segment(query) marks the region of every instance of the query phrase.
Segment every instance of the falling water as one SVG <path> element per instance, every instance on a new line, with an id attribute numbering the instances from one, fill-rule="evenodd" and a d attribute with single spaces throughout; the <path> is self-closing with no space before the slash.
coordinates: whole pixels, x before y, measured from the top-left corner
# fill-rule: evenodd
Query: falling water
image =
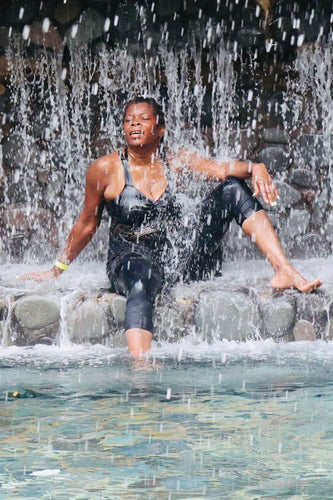
<path id="1" fill-rule="evenodd" d="M 15 132 L 19 138 L 23 161 L 21 165 L 17 165 L 14 174 L 16 182 L 20 181 L 25 191 L 25 208 L 28 215 L 42 207 L 51 211 L 58 221 L 58 245 L 62 246 L 67 235 L 82 208 L 85 173 L 89 165 L 95 158 L 120 148 L 122 144 L 122 112 L 125 101 L 135 95 L 150 95 L 162 101 L 166 112 L 167 133 L 165 138 L 167 146 L 174 149 L 186 146 L 195 147 L 207 155 L 212 140 L 207 133 L 207 125 L 202 126 L 201 119 L 207 108 L 205 101 L 208 86 L 212 87 L 210 104 L 214 147 L 213 154 L 221 156 L 227 154 L 228 127 L 234 107 L 233 101 L 235 78 L 230 56 L 222 47 L 216 55 L 208 54 L 210 76 L 207 83 L 203 78 L 203 55 L 194 42 L 178 52 L 162 45 L 154 57 L 146 53 L 134 57 L 125 46 L 109 50 L 104 45 L 95 57 L 87 47 L 71 45 L 68 65 L 64 64 L 59 54 L 40 49 L 34 54 L 30 67 L 26 68 L 27 49 L 20 38 L 13 37 L 8 56 L 11 78 L 11 92 L 14 108 Z M 38 228 L 39 220 L 36 216 L 35 228 L 42 243 L 39 249 L 40 260 L 49 258 L 50 249 L 43 237 L 44 228 Z M 36 183 L 36 170 L 47 174 L 47 183 L 43 188 Z"/>

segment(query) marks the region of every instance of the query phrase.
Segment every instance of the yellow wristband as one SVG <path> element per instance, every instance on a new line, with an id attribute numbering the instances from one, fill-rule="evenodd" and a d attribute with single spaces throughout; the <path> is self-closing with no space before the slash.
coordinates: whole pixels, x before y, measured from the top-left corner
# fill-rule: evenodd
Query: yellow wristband
<path id="1" fill-rule="evenodd" d="M 60 269 L 65 271 L 66 270 L 68 269 L 69 265 L 63 263 L 57 260 L 58 261 L 55 261 L 54 265 Z"/>

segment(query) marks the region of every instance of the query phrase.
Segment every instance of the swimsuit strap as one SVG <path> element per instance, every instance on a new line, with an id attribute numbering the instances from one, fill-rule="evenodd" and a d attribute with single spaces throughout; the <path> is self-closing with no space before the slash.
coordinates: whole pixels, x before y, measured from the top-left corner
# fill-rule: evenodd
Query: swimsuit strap
<path id="1" fill-rule="evenodd" d="M 134 183 L 130 172 L 130 168 L 128 158 L 128 152 L 127 148 L 123 151 L 121 151 L 120 156 L 120 160 L 121 158 L 124 173 L 125 179 L 125 184 L 130 186 L 134 187 Z"/>

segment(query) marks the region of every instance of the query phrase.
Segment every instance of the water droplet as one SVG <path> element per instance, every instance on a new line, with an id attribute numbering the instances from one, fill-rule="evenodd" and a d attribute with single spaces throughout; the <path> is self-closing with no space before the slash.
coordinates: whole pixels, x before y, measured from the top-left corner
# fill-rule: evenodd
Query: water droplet
<path id="1" fill-rule="evenodd" d="M 78 32 L 78 24 L 73 24 L 72 28 L 71 29 L 71 37 L 74 38 L 75 38 Z"/>
<path id="2" fill-rule="evenodd" d="M 109 31 L 111 23 L 111 22 L 110 18 L 106 18 L 104 24 L 104 30 L 105 32 Z"/>
<path id="3" fill-rule="evenodd" d="M 45 34 L 46 33 L 49 31 L 50 25 L 51 23 L 49 18 L 44 18 L 42 25 L 42 30 Z"/>
<path id="4" fill-rule="evenodd" d="M 26 25 L 25 25 L 22 32 L 22 37 L 24 40 L 28 40 L 30 33 L 30 26 Z"/>

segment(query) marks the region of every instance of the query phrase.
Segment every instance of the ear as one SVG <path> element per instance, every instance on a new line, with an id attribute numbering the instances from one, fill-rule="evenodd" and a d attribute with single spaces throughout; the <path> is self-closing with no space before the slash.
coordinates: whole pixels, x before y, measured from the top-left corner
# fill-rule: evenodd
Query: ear
<path id="1" fill-rule="evenodd" d="M 158 133 L 160 139 L 162 139 L 163 136 L 165 132 L 165 127 L 164 125 L 162 126 L 157 127 L 159 128 Z"/>

